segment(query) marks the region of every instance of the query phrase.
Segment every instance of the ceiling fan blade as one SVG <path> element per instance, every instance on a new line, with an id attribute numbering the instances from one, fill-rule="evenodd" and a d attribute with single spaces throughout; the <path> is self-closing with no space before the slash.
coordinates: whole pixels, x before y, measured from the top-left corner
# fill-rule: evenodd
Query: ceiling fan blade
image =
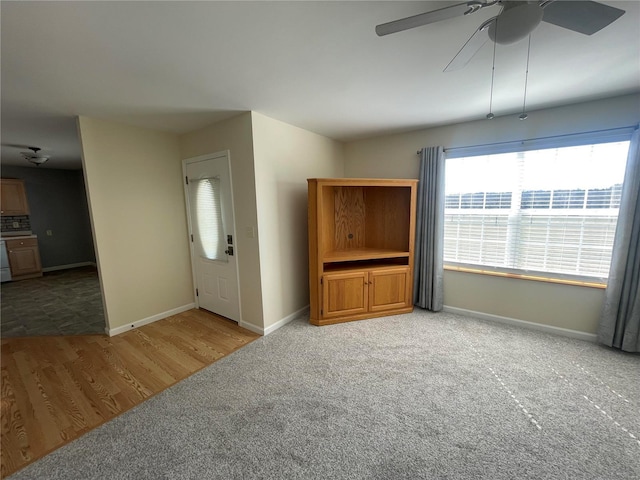
<path id="1" fill-rule="evenodd" d="M 497 16 L 486 21 L 478 28 L 447 66 L 444 70 L 444 72 L 448 72 L 457 70 L 463 68 L 479 50 L 489 39 L 489 28 L 495 23 Z"/>
<path id="2" fill-rule="evenodd" d="M 549 23 L 574 31 L 588 35 L 591 35 L 599 31 L 613 22 L 623 15 L 625 11 L 620 9 L 592 1 L 555 1 L 544 5 L 544 12 L 543 21 Z"/>
<path id="3" fill-rule="evenodd" d="M 397 20 L 382 24 L 376 26 L 376 32 L 378 36 L 382 36 L 445 20 L 447 19 L 472 13 L 487 5 L 483 2 L 479 1 L 470 1 L 463 3 L 454 5 Z"/>

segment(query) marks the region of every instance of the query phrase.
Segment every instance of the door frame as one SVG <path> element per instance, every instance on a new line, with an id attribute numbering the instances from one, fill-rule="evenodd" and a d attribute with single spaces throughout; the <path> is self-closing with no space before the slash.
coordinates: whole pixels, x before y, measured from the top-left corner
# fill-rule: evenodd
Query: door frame
<path id="1" fill-rule="evenodd" d="M 235 263 L 237 283 L 238 298 L 239 324 L 243 322 L 242 307 L 240 284 L 239 263 L 240 255 L 238 245 L 238 239 L 236 225 L 236 212 L 233 191 L 233 182 L 230 149 L 217 152 L 188 158 L 182 160 L 182 173 L 187 222 L 187 239 L 189 244 L 193 287 L 193 294 L 196 307 L 200 309 L 199 297 L 196 292 L 197 281 L 194 248 L 194 244 L 191 238 L 193 232 L 192 227 L 191 213 L 188 187 L 187 180 L 187 166 L 192 163 L 196 163 L 208 160 L 212 160 L 226 157 L 228 166 L 230 187 L 231 205 L 233 220 L 232 230 L 234 239 L 234 252 L 236 259 Z"/>

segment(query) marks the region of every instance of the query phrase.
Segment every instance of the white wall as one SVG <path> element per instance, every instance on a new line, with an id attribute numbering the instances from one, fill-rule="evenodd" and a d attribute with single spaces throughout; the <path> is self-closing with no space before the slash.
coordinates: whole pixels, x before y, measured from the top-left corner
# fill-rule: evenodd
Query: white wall
<path id="1" fill-rule="evenodd" d="M 80 116 L 78 123 L 83 154 L 83 163 L 98 264 L 108 325 L 112 330 L 135 322 L 192 306 L 194 301 L 187 232 L 187 226 L 178 140 L 176 135 Z"/>
<path id="2" fill-rule="evenodd" d="M 226 150 L 230 150 L 230 157 L 236 228 L 237 234 L 236 245 L 239 273 L 242 322 L 249 324 L 259 331 L 263 328 L 263 303 L 261 283 L 260 258 L 258 239 L 261 234 L 258 228 L 256 204 L 256 191 L 252 137 L 251 114 L 247 112 L 196 131 L 182 135 L 179 139 L 181 159 L 185 159 Z M 247 228 L 252 228 L 257 233 L 252 239 L 246 235 Z"/>
<path id="3" fill-rule="evenodd" d="M 308 269 L 307 205 L 307 178 L 344 176 L 343 144 L 330 139 L 270 118 L 252 111 L 252 122 L 255 168 L 260 254 L 264 324 L 266 328 L 307 306 L 309 302 Z"/>
<path id="4" fill-rule="evenodd" d="M 439 145 L 446 148 L 512 141 L 629 126 L 640 123 L 640 95 L 634 94 L 569 106 L 530 112 L 528 120 L 520 121 L 515 115 L 426 129 L 351 142 L 345 145 L 345 176 L 352 177 L 395 178 L 417 178 L 419 165 L 416 153 L 421 147 Z M 584 287 L 551 285 L 539 282 L 511 279 L 499 279 L 481 275 L 446 271 L 445 276 L 445 305 L 591 333 L 595 333 L 603 297 L 603 290 Z"/>

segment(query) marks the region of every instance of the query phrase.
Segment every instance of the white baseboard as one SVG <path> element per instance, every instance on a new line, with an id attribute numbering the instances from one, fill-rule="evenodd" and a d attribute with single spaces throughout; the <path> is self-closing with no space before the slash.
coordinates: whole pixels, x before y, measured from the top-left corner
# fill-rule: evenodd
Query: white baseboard
<path id="1" fill-rule="evenodd" d="M 243 321 L 239 321 L 237 325 L 241 327 L 251 331 L 260 335 L 264 335 L 264 329 L 260 327 L 254 325 Z"/>
<path id="2" fill-rule="evenodd" d="M 260 335 L 267 335 L 278 329 L 297 318 L 305 314 L 309 311 L 309 304 L 301 309 L 285 317 L 273 324 L 266 328 L 261 328 L 249 323 L 244 322 L 240 321 L 238 325 Z"/>
<path id="3" fill-rule="evenodd" d="M 465 315 L 485 320 L 497 322 L 505 324 L 513 325 L 525 328 L 563 336 L 592 342 L 596 342 L 597 335 L 589 333 L 543 324 L 490 314 L 482 312 L 475 311 L 444 305 L 443 311 L 456 314 Z"/>
<path id="4" fill-rule="evenodd" d="M 81 263 L 68 264 L 49 267 L 44 268 L 42 269 L 43 273 L 54 271 L 69 269 L 81 267 L 90 266 L 96 267 L 97 266 L 95 262 L 79 262 Z"/>
<path id="5" fill-rule="evenodd" d="M 283 318 L 282 319 L 266 328 L 263 335 L 267 335 L 278 329 L 297 318 L 305 314 L 309 311 L 309 304 L 301 309 Z"/>
<path id="6" fill-rule="evenodd" d="M 126 325 L 125 325 L 111 329 L 107 326 L 104 331 L 110 336 L 114 336 L 124 332 L 171 316 L 196 308 L 195 302 L 186 305 L 145 318 Z"/>

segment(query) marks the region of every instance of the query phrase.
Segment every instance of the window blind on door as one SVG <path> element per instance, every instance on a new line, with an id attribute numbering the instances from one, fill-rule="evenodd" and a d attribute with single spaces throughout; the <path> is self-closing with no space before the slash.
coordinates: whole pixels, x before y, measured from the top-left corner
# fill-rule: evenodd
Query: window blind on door
<path id="1" fill-rule="evenodd" d="M 210 260 L 228 261 L 224 251 L 226 245 L 221 202 L 220 181 L 218 177 L 190 180 L 191 201 L 196 210 L 195 221 L 193 227 L 195 248 L 199 255 Z"/>

